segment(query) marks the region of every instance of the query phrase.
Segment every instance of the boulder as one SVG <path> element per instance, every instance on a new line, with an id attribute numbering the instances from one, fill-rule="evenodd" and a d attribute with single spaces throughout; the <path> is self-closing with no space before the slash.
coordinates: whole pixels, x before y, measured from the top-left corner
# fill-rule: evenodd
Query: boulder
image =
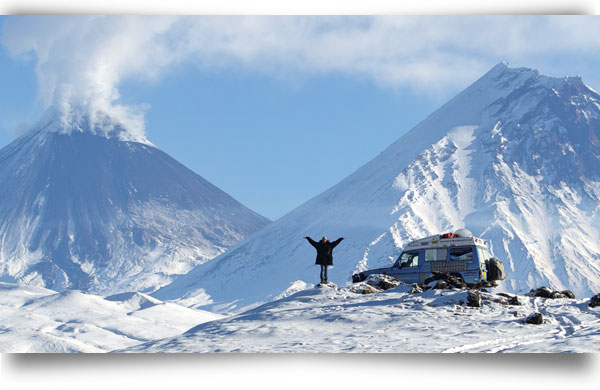
<path id="1" fill-rule="evenodd" d="M 508 305 L 521 305 L 521 303 L 518 298 L 517 296 L 513 296 L 509 294 L 505 293 L 496 293 L 498 294 L 495 294 L 505 298 Z"/>
<path id="2" fill-rule="evenodd" d="M 557 291 L 550 288 L 546 286 L 536 289 L 532 289 L 527 295 L 531 296 L 547 298 L 554 299 L 575 299 L 574 294 L 569 290 Z"/>
<path id="3" fill-rule="evenodd" d="M 479 293 L 475 291 L 472 291 L 468 293 L 467 300 L 467 306 L 472 307 L 481 307 L 482 305 L 482 299 L 480 293 Z"/>
<path id="4" fill-rule="evenodd" d="M 434 288 L 439 289 L 454 288 L 458 288 L 460 289 L 468 287 L 464 280 L 460 274 L 442 273 L 440 272 L 434 272 L 432 276 L 424 280 L 424 284 L 429 284 L 435 281 L 439 282 L 435 284 Z M 446 283 L 439 284 L 443 281 Z"/>
<path id="5" fill-rule="evenodd" d="M 444 289 L 448 288 L 449 285 L 448 282 L 444 281 L 445 280 L 441 280 L 436 283 L 436 285 L 432 288 L 437 289 Z"/>
<path id="6" fill-rule="evenodd" d="M 488 281 L 481 281 L 475 286 L 478 288 L 485 288 L 494 287 L 494 284 Z"/>
<path id="7" fill-rule="evenodd" d="M 590 299 L 590 301 L 589 306 L 592 307 L 600 306 L 600 293 L 595 295 Z"/>
<path id="8" fill-rule="evenodd" d="M 461 289 L 467 287 L 466 283 L 465 283 L 463 278 L 459 275 L 449 275 L 448 279 L 446 280 L 448 284 L 452 287 Z"/>
<path id="9" fill-rule="evenodd" d="M 543 317 L 541 313 L 537 313 L 537 312 L 531 314 L 525 318 L 525 323 L 532 324 L 537 324 L 535 325 L 543 324 Z"/>
<path id="10" fill-rule="evenodd" d="M 365 283 L 360 283 L 362 284 L 356 284 L 352 286 L 350 290 L 354 293 L 361 294 L 371 294 L 381 292 L 382 290 L 377 289 L 370 285 Z"/>
<path id="11" fill-rule="evenodd" d="M 565 291 L 560 292 L 564 295 L 569 299 L 575 299 L 575 295 L 569 290 L 563 290 Z"/>
<path id="12" fill-rule="evenodd" d="M 411 288 L 410 294 L 421 293 L 427 290 L 428 288 L 429 287 L 423 284 L 416 283 L 412 285 L 412 290 Z"/>
<path id="13" fill-rule="evenodd" d="M 376 275 L 371 275 L 364 281 L 369 285 L 373 287 L 378 289 L 385 290 L 391 289 L 399 286 L 402 283 L 394 277 L 388 275 L 382 274 L 374 274 Z"/>
<path id="14" fill-rule="evenodd" d="M 537 297 L 549 298 L 553 298 L 555 291 L 553 290 L 548 287 L 544 286 L 537 289 L 531 289 L 529 295 Z"/>
<path id="15" fill-rule="evenodd" d="M 433 272 L 433 275 L 423 281 L 424 284 L 428 284 L 434 281 L 447 279 L 448 275 L 448 274 L 443 273 L 439 272 Z"/>

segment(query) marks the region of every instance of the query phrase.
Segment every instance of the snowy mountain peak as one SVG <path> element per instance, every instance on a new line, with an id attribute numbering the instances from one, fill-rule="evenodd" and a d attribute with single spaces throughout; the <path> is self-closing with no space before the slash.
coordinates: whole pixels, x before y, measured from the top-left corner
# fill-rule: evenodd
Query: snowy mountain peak
<path id="1" fill-rule="evenodd" d="M 194 266 L 210 260 L 269 222 L 149 143 L 127 140 L 127 132 L 117 125 L 105 127 L 89 126 L 90 121 L 83 117 L 79 127 L 64 128 L 53 112 L 48 112 L 41 124 L 0 151 L 0 280 L 10 282 L 18 281 L 61 291 L 67 289 L 113 293 L 124 291 L 152 291 L 172 280 L 173 275 L 185 273 Z"/>
<path id="2" fill-rule="evenodd" d="M 64 134 L 70 134 L 74 132 L 84 133 L 88 133 L 108 138 L 115 138 L 122 141 L 136 142 L 154 146 L 146 137 L 143 131 L 131 127 L 124 123 L 120 120 L 104 111 L 87 109 L 83 106 L 75 105 L 70 105 L 67 107 L 61 107 L 51 106 L 45 110 L 41 117 L 36 124 L 32 126 L 32 131 L 54 132 Z"/>
<path id="3" fill-rule="evenodd" d="M 356 270 L 389 266 L 397 257 L 405 244 L 411 240 L 465 227 L 489 242 L 493 253 L 505 262 L 508 279 L 498 288 L 513 292 L 525 292 L 542 285 L 571 290 L 578 296 L 588 296 L 600 290 L 600 132 L 600 96 L 578 77 L 547 77 L 530 68 L 511 68 L 505 63 L 500 63 L 370 161 L 339 183 L 307 202 L 210 263 L 198 267 L 155 294 L 158 299 L 186 298 L 189 303 L 196 294 L 197 301 L 222 310 L 236 310 L 277 296 L 295 284 L 315 281 L 318 272 L 314 267 L 314 250 L 302 240 L 302 236 L 342 236 L 346 238 L 335 250 L 330 280 L 339 285 L 347 284 Z"/>
<path id="4" fill-rule="evenodd" d="M 539 77 L 539 71 L 535 69 L 524 67 L 510 67 L 509 63 L 505 61 L 502 61 L 489 70 L 482 78 L 483 79 L 489 78 L 508 77 L 512 77 L 515 75 L 521 75 L 529 77 Z"/>
<path id="5" fill-rule="evenodd" d="M 490 70 L 469 88 L 483 87 L 495 90 L 497 92 L 511 92 L 525 87 L 530 88 L 534 87 L 552 90 L 552 89 L 565 91 L 567 88 L 569 94 L 580 93 L 597 93 L 584 83 L 581 76 L 550 77 L 550 76 L 541 75 L 538 70 L 524 67 L 515 68 L 511 68 L 507 62 L 501 62 Z"/>
<path id="6" fill-rule="evenodd" d="M 519 86 L 530 80 L 540 77 L 538 70 L 524 67 L 512 68 L 505 62 L 501 62 L 485 74 L 477 81 L 473 84 L 476 86 L 479 84 L 485 84 L 489 87 L 492 87 L 498 90 L 509 90 Z"/>

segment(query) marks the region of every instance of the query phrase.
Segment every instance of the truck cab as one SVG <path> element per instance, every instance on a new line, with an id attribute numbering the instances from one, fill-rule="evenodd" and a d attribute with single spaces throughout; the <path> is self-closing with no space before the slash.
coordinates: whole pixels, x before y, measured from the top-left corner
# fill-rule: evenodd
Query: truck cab
<path id="1" fill-rule="evenodd" d="M 435 273 L 445 273 L 460 274 L 466 284 L 474 284 L 484 281 L 492 282 L 498 280 L 504 280 L 505 276 L 502 262 L 490 255 L 486 240 L 473 236 L 471 232 L 466 229 L 460 229 L 455 232 L 432 236 L 410 242 L 404 249 L 394 264 L 390 267 L 364 271 L 353 275 L 353 282 L 359 282 L 374 274 L 384 274 L 392 276 L 405 283 L 419 283 L 424 281 Z"/>

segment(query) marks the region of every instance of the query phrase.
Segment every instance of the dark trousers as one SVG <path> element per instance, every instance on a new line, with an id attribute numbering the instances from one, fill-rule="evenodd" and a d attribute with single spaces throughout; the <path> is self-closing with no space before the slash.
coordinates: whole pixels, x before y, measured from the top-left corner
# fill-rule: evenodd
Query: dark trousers
<path id="1" fill-rule="evenodd" d="M 321 282 L 327 282 L 327 270 L 328 266 L 326 265 L 321 265 L 321 269 L 320 276 Z"/>

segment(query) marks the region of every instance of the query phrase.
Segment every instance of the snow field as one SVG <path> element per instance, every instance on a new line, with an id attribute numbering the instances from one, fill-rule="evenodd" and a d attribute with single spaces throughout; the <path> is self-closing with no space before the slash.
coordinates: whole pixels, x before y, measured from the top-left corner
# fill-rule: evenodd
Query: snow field
<path id="1" fill-rule="evenodd" d="M 417 353 L 498 352 L 597 352 L 600 348 L 600 310 L 587 307 L 588 299 L 573 300 L 563 299 L 556 300 L 519 296 L 522 306 L 511 306 L 494 302 L 500 296 L 483 293 L 484 306 L 480 308 L 466 307 L 468 291 L 462 290 L 430 290 L 420 294 L 408 294 L 409 286 L 402 285 L 397 288 L 376 294 L 362 295 L 353 293 L 347 288 L 313 287 L 240 314 L 199 325 L 178 336 L 127 348 L 121 352 L 164 352 L 205 353 L 209 352 L 346 353 L 364 352 L 373 353 L 396 353 L 413 352 Z M 524 318 L 534 312 L 542 313 L 546 321 L 541 325 L 524 324 Z"/>
<path id="2" fill-rule="evenodd" d="M 78 291 L 70 291 L 58 293 L 47 289 L 16 284 L 0 283 L 0 353 L 27 352 L 86 352 L 90 353 L 105 352 L 134 345 L 143 342 L 180 334 L 191 327 L 203 322 L 221 318 L 221 316 L 184 307 L 170 303 L 165 303 L 140 293 L 127 293 L 107 299 Z"/>

